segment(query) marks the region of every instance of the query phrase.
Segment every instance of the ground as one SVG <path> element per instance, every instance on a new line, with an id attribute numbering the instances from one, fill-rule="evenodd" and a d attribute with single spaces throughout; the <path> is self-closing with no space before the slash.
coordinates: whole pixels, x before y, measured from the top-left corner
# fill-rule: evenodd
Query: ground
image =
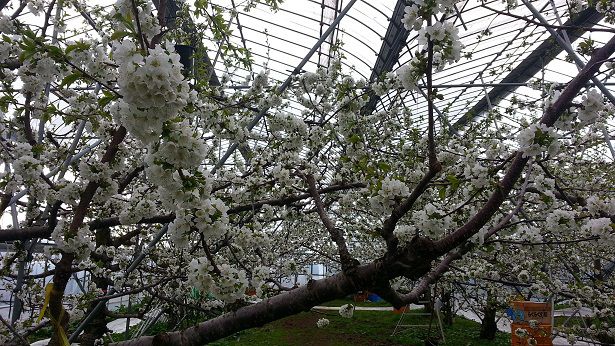
<path id="1" fill-rule="evenodd" d="M 269 346 L 278 345 L 317 345 L 329 346 L 356 345 L 360 346 L 409 345 L 425 345 L 425 340 L 430 334 L 433 338 L 439 335 L 435 321 L 431 329 L 427 327 L 413 327 L 391 337 L 400 316 L 390 311 L 355 311 L 352 319 L 342 318 L 336 311 L 310 311 L 286 318 L 266 325 L 262 327 L 241 332 L 233 336 L 214 343 L 211 345 L 248 345 L 252 346 L 265 345 Z M 498 333 L 496 340 L 488 341 L 478 339 L 480 327 L 478 323 L 458 317 L 452 327 L 445 327 L 446 343 L 440 343 L 444 345 L 476 346 L 485 345 L 510 345 L 510 334 Z M 404 316 L 404 324 L 429 324 L 429 317 Z M 323 328 L 318 328 L 315 323 L 321 318 L 326 318 L 330 320 L 330 324 Z"/>
<path id="2" fill-rule="evenodd" d="M 263 346 L 291 346 L 295 345 L 318 346 L 344 346 L 348 345 L 359 346 L 411 345 L 425 345 L 425 338 L 440 336 L 435 318 L 432 322 L 432 327 L 418 327 L 406 328 L 395 335 L 391 336 L 401 316 L 389 310 L 381 311 L 355 311 L 351 319 L 341 317 L 336 308 L 332 310 L 314 310 L 296 315 L 270 323 L 260 328 L 256 328 L 240 332 L 232 336 L 210 344 L 218 346 L 232 345 Z M 446 342 L 439 345 L 470 346 L 510 346 L 510 334 L 499 332 L 495 340 L 490 341 L 478 339 L 480 324 L 462 317 L 456 317 L 453 325 L 444 327 Z M 337 307 L 349 303 L 362 307 L 391 307 L 388 303 L 383 302 L 379 303 L 355 303 L 350 300 L 336 300 L 322 305 L 332 307 Z M 416 324 L 429 325 L 430 320 L 429 316 L 416 316 L 404 315 L 403 324 Z M 151 335 L 170 330 L 174 327 L 167 322 L 158 322 L 149 329 L 147 334 Z M 48 338 L 51 332 L 50 328 L 46 328 L 33 338 L 35 340 Z M 316 322 L 321 318 L 326 318 L 330 320 L 330 324 L 323 328 L 318 328 Z M 123 340 L 124 332 L 112 334 L 113 341 Z M 423 310 L 411 310 L 416 313 Z M 107 336 L 104 341 L 111 341 Z M 133 331 L 139 326 L 133 326 Z M 124 325 L 125 319 L 120 325 Z"/>

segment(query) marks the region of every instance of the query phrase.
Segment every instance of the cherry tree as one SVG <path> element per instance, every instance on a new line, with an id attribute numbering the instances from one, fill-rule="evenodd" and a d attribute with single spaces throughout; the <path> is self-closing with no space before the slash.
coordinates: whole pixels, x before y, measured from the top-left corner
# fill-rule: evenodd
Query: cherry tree
<path id="1" fill-rule="evenodd" d="M 248 88 L 229 92 L 229 77 L 213 84 L 211 66 L 200 62 L 191 69 L 182 63 L 177 46 L 187 42 L 197 49 L 203 34 L 222 40 L 228 33 L 224 7 L 201 1 L 180 4 L 176 17 L 166 16 L 166 1 L 122 0 L 105 7 L 74 1 L 4 1 L 0 19 L 2 80 L 1 156 L 4 168 L 0 206 L 6 217 L 0 240 L 11 242 L 12 250 L 4 254 L 2 270 L 7 288 L 17 293 L 20 307 L 28 304 L 42 316 L 14 322 L 2 337 L 4 342 L 20 343 L 34 330 L 50 324 L 53 329 L 52 346 L 76 340 L 91 346 L 103 336 L 109 319 L 126 316 L 106 309 L 106 300 L 139 293 L 144 301 L 140 317 L 160 303 L 172 310 L 188 308 L 202 313 L 209 318 L 192 327 L 116 343 L 140 345 L 160 344 L 198 345 L 304 311 L 318 304 L 362 290 L 374 291 L 397 308 L 415 301 L 439 279 L 472 280 L 487 279 L 497 283 L 520 283 L 540 295 L 565 294 L 579 304 L 598 307 L 606 324 L 597 327 L 607 337 L 614 337 L 611 268 L 615 207 L 609 126 L 613 121 L 612 97 L 596 77 L 611 78 L 615 45 L 614 29 L 596 28 L 610 38 L 604 45 L 585 41 L 577 49 L 589 59 L 574 77 L 558 85 L 536 81 L 543 102 L 515 99 L 504 113 L 496 109 L 464 127 L 449 126 L 433 104 L 443 96 L 433 84 L 433 75 L 445 73 L 448 67 L 468 58 L 450 16 L 458 0 L 408 0 L 402 25 L 418 34 L 419 46 L 409 63 L 370 82 L 355 77 L 345 66 L 341 48 L 328 66 L 304 73 L 299 65 L 284 83 L 270 79 L 268 70 L 257 71 Z M 303 272 L 306 264 L 325 263 L 336 274 L 301 285 L 287 285 L 284 279 Z M 571 15 L 592 5 L 611 23 L 615 20 L 615 8 L 610 1 L 569 2 Z M 87 271 L 92 279 L 82 295 L 66 295 L 65 289 L 74 272 Z M 402 97 L 409 92 L 428 101 L 424 127 Z M 229 45 L 223 60 L 229 66 L 251 63 L 249 51 Z M 392 100 L 381 112 L 365 112 L 368 101 L 388 94 Z M 25 273 L 24 262 L 49 261 L 53 265 L 41 274 Z M 96 30 L 66 27 L 66 20 L 76 13 Z M 516 1 L 509 1 L 492 10 L 515 16 Z M 42 288 L 38 279 L 52 275 L 53 281 Z M 276 11 L 280 2 L 271 0 L 265 3 Z M 598 276 L 578 275 L 599 268 Z M 39 244 L 45 249 L 39 253 L 31 250 Z M 246 11 L 257 4 L 249 0 Z"/>

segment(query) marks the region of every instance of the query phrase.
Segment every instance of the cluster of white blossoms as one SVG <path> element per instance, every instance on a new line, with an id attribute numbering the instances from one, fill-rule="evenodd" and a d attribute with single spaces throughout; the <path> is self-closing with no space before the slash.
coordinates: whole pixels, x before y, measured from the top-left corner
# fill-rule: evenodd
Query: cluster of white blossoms
<path id="1" fill-rule="evenodd" d="M 578 111 L 578 117 L 582 124 L 588 124 L 592 123 L 597 120 L 600 116 L 602 111 L 606 109 L 606 108 L 602 94 L 595 90 L 591 88 L 582 99 L 582 107 Z"/>
<path id="2" fill-rule="evenodd" d="M 268 87 L 269 75 L 269 70 L 264 70 L 259 73 L 255 75 L 250 88 L 246 92 L 246 96 L 249 97 L 256 96 L 260 94 Z M 250 75 L 247 79 L 249 80 Z"/>
<path id="3" fill-rule="evenodd" d="M 413 238 L 416 234 L 416 227 L 409 225 L 397 225 L 393 232 L 394 236 L 397 237 L 400 242 L 405 243 L 409 243 Z"/>
<path id="4" fill-rule="evenodd" d="M 530 225 L 522 225 L 516 233 L 522 241 L 526 241 L 532 243 L 539 242 L 543 241 L 543 236 L 539 227 L 535 227 Z M 552 231 L 560 231 L 557 227 Z"/>
<path id="5" fill-rule="evenodd" d="M 249 285 L 249 281 L 244 270 L 237 269 L 227 264 L 219 264 L 217 267 L 221 274 L 213 276 L 210 274 L 214 269 L 213 265 L 205 258 L 201 257 L 192 260 L 189 265 L 188 283 L 200 291 L 209 293 L 216 299 L 229 303 L 235 302 L 236 300 L 244 298 L 245 292 Z"/>
<path id="6" fill-rule="evenodd" d="M 23 83 L 22 90 L 25 93 L 30 93 L 34 95 L 41 93 L 44 89 L 46 84 L 50 83 L 62 78 L 64 72 L 58 68 L 58 64 L 50 57 L 37 52 L 31 57 L 23 62 L 17 73 Z"/>
<path id="7" fill-rule="evenodd" d="M 418 31 L 423 27 L 423 20 L 422 16 L 419 16 L 419 7 L 417 4 L 418 1 L 413 1 L 411 5 L 406 6 L 404 9 L 404 15 L 402 19 L 402 23 L 407 31 L 413 30 Z"/>
<path id="8" fill-rule="evenodd" d="M 488 186 L 490 181 L 490 177 L 488 168 L 482 165 L 480 161 L 476 159 L 474 160 L 470 159 L 466 160 L 463 173 L 465 177 L 470 178 L 471 184 L 478 189 L 480 189 Z M 474 156 L 470 154 L 469 156 Z"/>
<path id="9" fill-rule="evenodd" d="M 531 277 L 529 272 L 526 270 L 522 270 L 517 274 L 517 278 L 520 282 L 527 283 L 530 279 Z"/>
<path id="10" fill-rule="evenodd" d="M 97 203 L 104 203 L 118 192 L 118 183 L 112 176 L 115 167 L 111 167 L 108 163 L 104 163 L 94 160 L 89 161 L 83 160 L 79 164 L 79 172 L 84 181 L 96 182 L 99 186 L 94 197 L 93 201 Z"/>
<path id="11" fill-rule="evenodd" d="M 140 4 L 138 14 L 141 31 L 147 38 L 151 40 L 156 35 L 160 33 L 161 29 L 159 25 L 158 20 L 153 14 L 152 2 L 145 1 Z M 121 16 L 124 18 L 131 18 L 134 16 L 133 5 L 133 1 L 129 0 L 119 0 L 113 5 L 113 9 L 110 14 L 111 17 Z M 127 29 L 122 20 L 115 23 L 119 31 L 126 31 Z"/>
<path id="12" fill-rule="evenodd" d="M 403 87 L 409 90 L 415 89 L 418 81 L 422 78 L 426 71 L 427 65 L 427 45 L 430 40 L 433 44 L 433 65 L 437 71 L 441 70 L 448 64 L 458 61 L 461 57 L 461 51 L 463 48 L 458 35 L 458 30 L 452 22 L 445 21 L 443 22 L 437 21 L 431 25 L 426 25 L 428 18 L 438 13 L 449 13 L 452 9 L 457 0 L 450 0 L 434 2 L 427 2 L 424 0 L 412 0 L 409 5 L 405 7 L 405 13 L 402 19 L 402 23 L 407 30 L 413 30 L 418 31 L 418 39 L 419 45 L 422 50 L 415 53 L 410 63 L 399 68 L 396 72 L 399 79 Z"/>
<path id="13" fill-rule="evenodd" d="M 155 152 L 151 153 L 149 160 L 159 164 L 165 164 L 170 165 L 178 169 L 190 169 L 197 168 L 202 162 L 207 153 L 208 149 L 204 141 L 195 134 L 191 129 L 190 124 L 186 121 L 178 123 L 174 123 L 170 125 L 172 129 L 160 143 Z"/>
<path id="14" fill-rule="evenodd" d="M 339 315 L 345 318 L 352 318 L 355 309 L 354 305 L 350 304 L 345 304 L 339 308 Z"/>
<path id="15" fill-rule="evenodd" d="M 555 210 L 546 217 L 546 223 L 544 228 L 552 232 L 557 234 L 561 232 L 561 234 L 565 234 L 569 232 L 578 228 L 575 220 L 576 214 L 574 211 L 569 211 L 561 209 Z"/>
<path id="16" fill-rule="evenodd" d="M 611 0 L 597 0 L 596 3 L 596 10 L 601 13 L 604 14 L 607 21 L 608 22 L 612 24 L 615 23 L 615 3 Z"/>
<path id="17" fill-rule="evenodd" d="M 567 2 L 569 9 L 570 12 L 573 13 L 578 13 L 582 11 L 587 5 L 586 1 L 578 0 L 568 0 Z"/>
<path id="18" fill-rule="evenodd" d="M 275 137 L 281 139 L 285 150 L 294 151 L 303 149 L 304 138 L 308 135 L 308 128 L 302 119 L 289 113 L 283 112 L 278 112 L 268 118 L 268 124 Z"/>
<path id="19" fill-rule="evenodd" d="M 451 22 L 437 22 L 432 25 L 420 29 L 418 35 L 418 42 L 425 50 L 430 38 L 434 45 L 433 62 L 435 67 L 436 65 L 437 70 L 442 70 L 445 65 L 459 60 L 461 56 L 462 45 L 461 44 L 458 35 L 458 28 Z"/>
<path id="20" fill-rule="evenodd" d="M 93 240 L 93 235 L 88 225 L 84 225 L 78 229 L 77 234 L 71 237 L 66 237 L 67 229 L 68 225 L 64 219 L 60 219 L 50 236 L 50 237 L 55 243 L 58 250 L 68 253 L 72 253 L 82 260 L 89 258 L 91 252 L 95 250 L 95 243 Z"/>
<path id="21" fill-rule="evenodd" d="M 12 153 L 15 155 L 15 160 L 13 163 L 14 174 L 18 175 L 17 180 L 21 180 L 24 184 L 29 185 L 38 180 L 42 167 L 40 161 L 33 157 L 32 147 L 26 143 L 16 143 Z"/>
<path id="22" fill-rule="evenodd" d="M 460 0 L 443 0 L 437 1 L 411 0 L 404 9 L 405 13 L 402 22 L 407 30 L 416 30 L 421 29 L 424 18 L 429 15 L 434 15 L 440 13 L 444 14 L 449 13 L 454 9 L 454 5 Z"/>
<path id="23" fill-rule="evenodd" d="M 391 211 L 396 204 L 396 200 L 399 198 L 404 198 L 410 195 L 409 189 L 406 184 L 396 179 L 392 179 L 386 176 L 381 182 L 381 187 L 378 191 L 377 194 L 369 199 L 370 205 L 375 212 L 383 214 Z"/>
<path id="24" fill-rule="evenodd" d="M 524 157 L 536 156 L 546 151 L 550 154 L 555 154 L 558 152 L 559 148 L 558 136 L 554 128 L 548 127 L 544 124 L 540 123 L 541 124 L 533 124 L 519 132 L 517 139 L 519 144 L 519 150 L 522 152 Z"/>
<path id="25" fill-rule="evenodd" d="M 149 54 L 144 57 L 138 50 L 134 43 L 128 40 L 124 40 L 120 43 L 114 44 L 113 55 L 114 60 L 119 64 L 118 85 L 123 98 L 114 105 L 112 112 L 129 131 L 137 138 L 145 143 L 152 143 L 159 138 L 163 130 L 164 123 L 178 116 L 179 112 L 186 106 L 189 95 L 189 86 L 181 72 L 182 67 L 179 56 L 170 44 L 165 47 L 159 46 L 149 50 Z"/>
<path id="26" fill-rule="evenodd" d="M 598 197 L 594 196 L 589 196 L 586 200 L 586 207 L 589 213 L 594 216 L 597 216 L 603 213 L 607 215 L 611 215 L 615 214 L 615 199 L 602 199 Z"/>
<path id="27" fill-rule="evenodd" d="M 5 190 L 12 192 L 18 191 L 22 185 L 29 188 L 31 196 L 40 200 L 44 200 L 53 195 L 53 191 L 46 182 L 42 179 L 43 167 L 43 162 L 35 156 L 30 145 L 26 143 L 21 143 L 17 142 L 11 150 L 12 157 L 14 157 L 12 174 L 2 174 L 2 177 L 9 178 L 6 182 Z"/>
<path id="28" fill-rule="evenodd" d="M 16 45 L 12 42 L 8 42 L 4 40 L 0 40 L 0 63 L 3 63 L 12 56 L 16 55 L 17 51 L 18 51 Z M 0 22 L 0 32 L 2 31 L 1 27 L 2 25 Z"/>
<path id="29" fill-rule="evenodd" d="M 180 248 L 187 248 L 189 241 L 189 235 L 193 233 L 193 229 L 206 236 L 206 239 L 214 239 L 222 237 L 228 229 L 228 217 L 227 213 L 228 207 L 220 200 L 216 198 L 209 198 L 207 199 L 193 200 L 194 206 L 190 207 L 178 208 L 175 213 L 176 217 L 169 225 L 169 235 L 174 245 Z"/>
<path id="30" fill-rule="evenodd" d="M 109 83 L 117 79 L 117 70 L 115 67 L 115 62 L 110 58 L 107 50 L 108 42 L 105 38 L 100 41 L 93 40 L 81 39 L 80 40 L 67 42 L 67 51 L 66 55 L 73 65 L 77 66 L 84 70 L 87 74 L 101 81 Z"/>
<path id="31" fill-rule="evenodd" d="M 437 237 L 443 234 L 448 229 L 453 228 L 453 220 L 450 215 L 446 215 L 445 211 L 441 210 L 432 203 L 427 203 L 422 209 L 413 211 L 411 217 L 412 225 L 423 232 L 423 234 L 433 237 Z"/>
<path id="32" fill-rule="evenodd" d="M 325 318 L 322 318 L 317 321 L 317 327 L 319 328 L 323 328 L 329 325 L 330 323 L 330 321 L 329 320 Z"/>
<path id="33" fill-rule="evenodd" d="M 610 218 L 597 218 L 595 219 L 589 219 L 582 228 L 585 231 L 592 236 L 596 236 L 600 237 L 604 239 L 612 237 L 614 231 L 614 227 L 612 225 Z"/>
<path id="34" fill-rule="evenodd" d="M 9 34 L 13 33 L 15 30 L 15 26 L 10 16 L 0 13 L 0 33 Z"/>
<path id="35" fill-rule="evenodd" d="M 382 96 L 386 94 L 389 90 L 397 88 L 399 85 L 399 81 L 394 72 L 388 72 L 382 80 L 378 80 L 373 83 L 371 87 L 375 95 Z"/>
<path id="36" fill-rule="evenodd" d="M 156 211 L 156 206 L 154 201 L 148 198 L 144 193 L 140 193 L 140 191 L 136 191 L 138 192 L 132 194 L 129 206 L 125 208 L 120 212 L 119 219 L 120 223 L 126 225 L 130 225 L 135 223 L 141 220 L 141 219 L 155 215 Z"/>

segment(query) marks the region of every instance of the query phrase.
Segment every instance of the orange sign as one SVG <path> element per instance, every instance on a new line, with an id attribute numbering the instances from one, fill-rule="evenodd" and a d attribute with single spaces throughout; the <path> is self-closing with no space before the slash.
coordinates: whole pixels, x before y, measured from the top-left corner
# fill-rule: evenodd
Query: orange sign
<path id="1" fill-rule="evenodd" d="M 543 303 L 523 301 L 513 301 L 511 309 L 507 312 L 512 319 L 511 329 L 512 345 L 517 346 L 535 345 L 538 346 L 553 346 L 551 337 L 552 331 L 552 308 L 550 303 Z"/>

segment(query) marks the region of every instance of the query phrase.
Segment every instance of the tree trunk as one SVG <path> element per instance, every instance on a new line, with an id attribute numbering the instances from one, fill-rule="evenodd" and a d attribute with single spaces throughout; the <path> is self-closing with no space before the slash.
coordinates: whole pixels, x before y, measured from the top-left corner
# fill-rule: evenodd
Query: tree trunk
<path id="1" fill-rule="evenodd" d="M 429 289 L 428 288 L 421 299 L 423 302 L 424 310 L 426 313 L 430 313 L 434 311 L 434 305 L 432 299 L 431 290 Z"/>
<path id="2" fill-rule="evenodd" d="M 494 340 L 497 330 L 496 318 L 497 306 L 497 302 L 492 298 L 492 294 L 488 292 L 487 297 L 487 301 L 484 312 L 484 317 L 482 321 L 481 329 L 480 334 L 480 339 Z"/>
<path id="3" fill-rule="evenodd" d="M 86 327 L 80 341 L 80 344 L 86 346 L 94 346 L 96 339 L 101 339 L 108 330 L 106 326 L 106 315 L 107 309 L 105 305 L 104 309 L 99 309 L 91 321 Z M 111 245 L 112 241 L 109 228 L 104 228 L 96 231 L 95 235 L 96 247 Z M 99 291 L 106 292 L 108 287 L 109 283 L 104 277 L 92 276 L 92 279 Z M 94 301 L 90 303 L 85 315 L 85 316 L 89 316 L 98 304 L 98 301 Z M 110 265 L 112 260 L 105 255 L 99 259 L 106 265 Z"/>
<path id="4" fill-rule="evenodd" d="M 102 338 L 108 330 L 106 324 L 106 313 L 107 309 L 106 307 L 102 309 L 99 309 L 90 322 L 86 327 L 83 334 L 80 339 L 80 345 L 87 346 L 94 346 L 96 340 Z M 107 286 L 107 280 L 98 277 L 94 279 L 94 280 L 98 289 L 106 290 Z M 98 304 L 98 301 L 94 301 L 90 303 L 85 315 L 88 316 Z"/>
<path id="5" fill-rule="evenodd" d="M 453 324 L 453 308 L 452 304 L 453 302 L 452 298 L 451 293 L 450 291 L 445 291 L 442 295 L 442 309 L 444 320 L 444 324 L 448 326 L 452 326 Z"/>

